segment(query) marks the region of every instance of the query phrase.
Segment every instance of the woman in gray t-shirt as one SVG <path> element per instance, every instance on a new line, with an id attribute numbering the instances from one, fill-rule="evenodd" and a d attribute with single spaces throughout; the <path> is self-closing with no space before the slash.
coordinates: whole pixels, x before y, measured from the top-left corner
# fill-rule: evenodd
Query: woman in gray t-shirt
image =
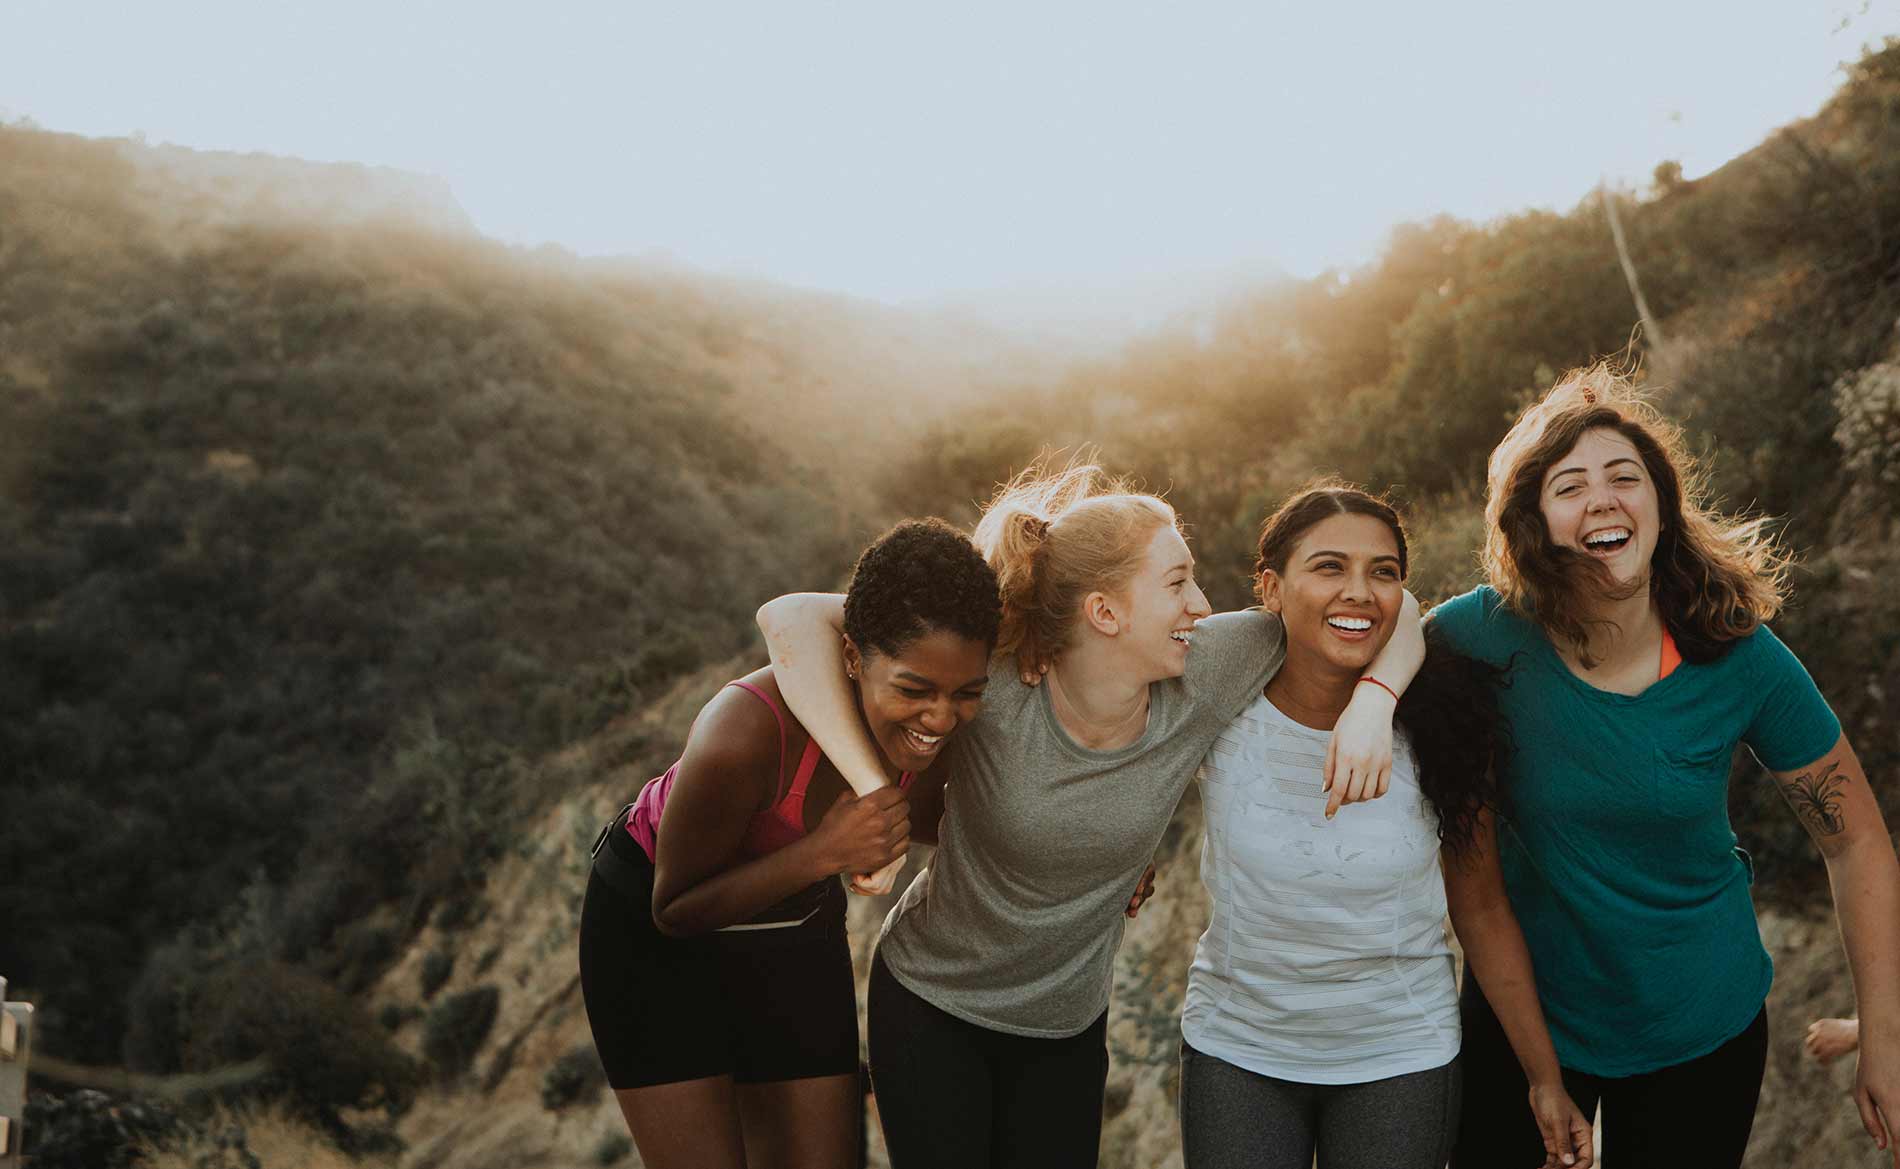
<path id="1" fill-rule="evenodd" d="M 1106 482 L 1092 465 L 1051 474 L 1025 473 L 986 508 L 974 538 L 1002 582 L 1004 618 L 984 711 L 912 792 L 913 836 L 939 844 L 932 867 L 914 881 L 886 923 L 872 971 L 869 1011 L 871 1061 L 879 1112 L 895 1168 L 1094 1164 L 1107 1068 L 1106 1015 L 1115 953 L 1134 892 L 1196 764 L 1228 721 L 1262 691 L 1285 652 L 1280 622 L 1259 610 L 1212 616 L 1172 509 L 1162 500 Z M 845 685 L 835 598 L 800 596 L 773 601 L 759 614 L 786 701 L 841 769 L 870 762 Z M 1387 778 L 1393 701 L 1423 657 L 1415 604 L 1407 599 L 1400 634 L 1369 670 L 1385 685 L 1363 687 L 1338 724 L 1329 807 L 1380 793 Z M 1041 687 L 1017 681 L 1046 662 L 1050 667 Z"/>

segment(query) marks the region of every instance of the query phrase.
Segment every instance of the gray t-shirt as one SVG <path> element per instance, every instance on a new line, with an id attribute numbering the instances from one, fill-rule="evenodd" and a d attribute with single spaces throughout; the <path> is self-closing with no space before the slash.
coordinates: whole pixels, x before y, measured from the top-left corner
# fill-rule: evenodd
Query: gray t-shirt
<path id="1" fill-rule="evenodd" d="M 931 866 L 915 879 L 885 922 L 878 950 L 898 982 L 945 1012 L 992 1030 L 1034 1037 L 1066 1037 L 1083 1031 L 1106 1009 L 1127 903 L 1194 771 L 1223 728 L 1257 696 L 1284 659 L 1284 632 L 1277 617 L 1256 609 L 1207 617 L 1196 626 L 1184 677 L 1152 684 L 1147 727 L 1136 743 L 1113 751 L 1091 751 L 1076 745 L 1056 720 L 1047 686 L 1025 687 L 1008 659 L 993 669 L 982 715 L 948 744 L 937 766 L 948 769 L 939 846 Z"/>

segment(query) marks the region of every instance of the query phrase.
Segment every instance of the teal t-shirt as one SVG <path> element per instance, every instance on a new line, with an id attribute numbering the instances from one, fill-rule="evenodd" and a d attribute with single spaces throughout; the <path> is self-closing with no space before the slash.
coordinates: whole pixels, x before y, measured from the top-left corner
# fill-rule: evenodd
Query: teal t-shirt
<path id="1" fill-rule="evenodd" d="M 1505 773 L 1513 816 L 1498 827 L 1503 878 L 1532 956 L 1540 998 L 1563 1066 L 1612 1078 L 1652 1071 L 1705 1055 L 1744 1030 L 1759 1012 L 1772 982 L 1772 962 L 1762 945 L 1749 889 L 1751 875 L 1727 816 L 1727 785 L 1734 748 L 1745 743 L 1770 771 L 1796 771 L 1831 751 L 1841 726 L 1798 659 L 1764 625 L 1713 663 L 1683 665 L 1636 697 L 1601 691 L 1571 673 L 1539 626 L 1511 612 L 1492 588 L 1481 587 L 1432 609 L 1431 624 L 1460 652 L 1511 669 L 1498 697 L 1514 743 Z"/>

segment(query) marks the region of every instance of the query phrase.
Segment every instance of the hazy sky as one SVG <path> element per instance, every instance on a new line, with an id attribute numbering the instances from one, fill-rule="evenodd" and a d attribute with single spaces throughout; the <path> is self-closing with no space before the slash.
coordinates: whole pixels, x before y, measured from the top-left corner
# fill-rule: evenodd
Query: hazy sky
<path id="1" fill-rule="evenodd" d="M 1664 157 L 1698 175 L 1822 104 L 1861 45 L 1900 30 L 1900 0 L 1593 0 L 1439 3 L 1038 4 L 1034 3 L 586 3 L 204 0 L 172 5 L 0 0 L 0 116 L 63 131 L 392 166 L 442 176 L 483 231 L 514 243 L 557 242 L 583 253 L 664 253 L 698 266 L 897 300 L 1025 283 L 1151 281 L 1158 275 L 1277 265 L 1300 276 L 1369 259 L 1392 224 L 1441 211 L 1481 219 L 1535 205 L 1568 209 L 1605 173 L 1640 186 Z"/>

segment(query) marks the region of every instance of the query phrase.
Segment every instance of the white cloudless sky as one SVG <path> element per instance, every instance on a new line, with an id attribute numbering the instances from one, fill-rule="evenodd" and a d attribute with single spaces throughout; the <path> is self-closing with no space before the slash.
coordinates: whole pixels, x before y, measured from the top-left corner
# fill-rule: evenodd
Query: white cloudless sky
<path id="1" fill-rule="evenodd" d="M 170 5 L 0 0 L 0 117 L 74 133 L 392 166 L 442 177 L 483 232 L 513 243 L 555 242 L 584 254 L 663 254 L 696 266 L 898 301 L 1021 285 L 1102 285 L 1255 265 L 1304 275 L 1370 260 L 1392 225 L 1442 212 L 1480 220 L 1530 207 L 1570 208 L 1603 176 L 1641 187 L 1658 161 L 1678 158 L 1693 177 L 1821 106 L 1863 45 L 1900 31 L 1900 0 L 1650 0 L 1169 4 L 1065 3 L 582 3 L 212 0 Z"/>

